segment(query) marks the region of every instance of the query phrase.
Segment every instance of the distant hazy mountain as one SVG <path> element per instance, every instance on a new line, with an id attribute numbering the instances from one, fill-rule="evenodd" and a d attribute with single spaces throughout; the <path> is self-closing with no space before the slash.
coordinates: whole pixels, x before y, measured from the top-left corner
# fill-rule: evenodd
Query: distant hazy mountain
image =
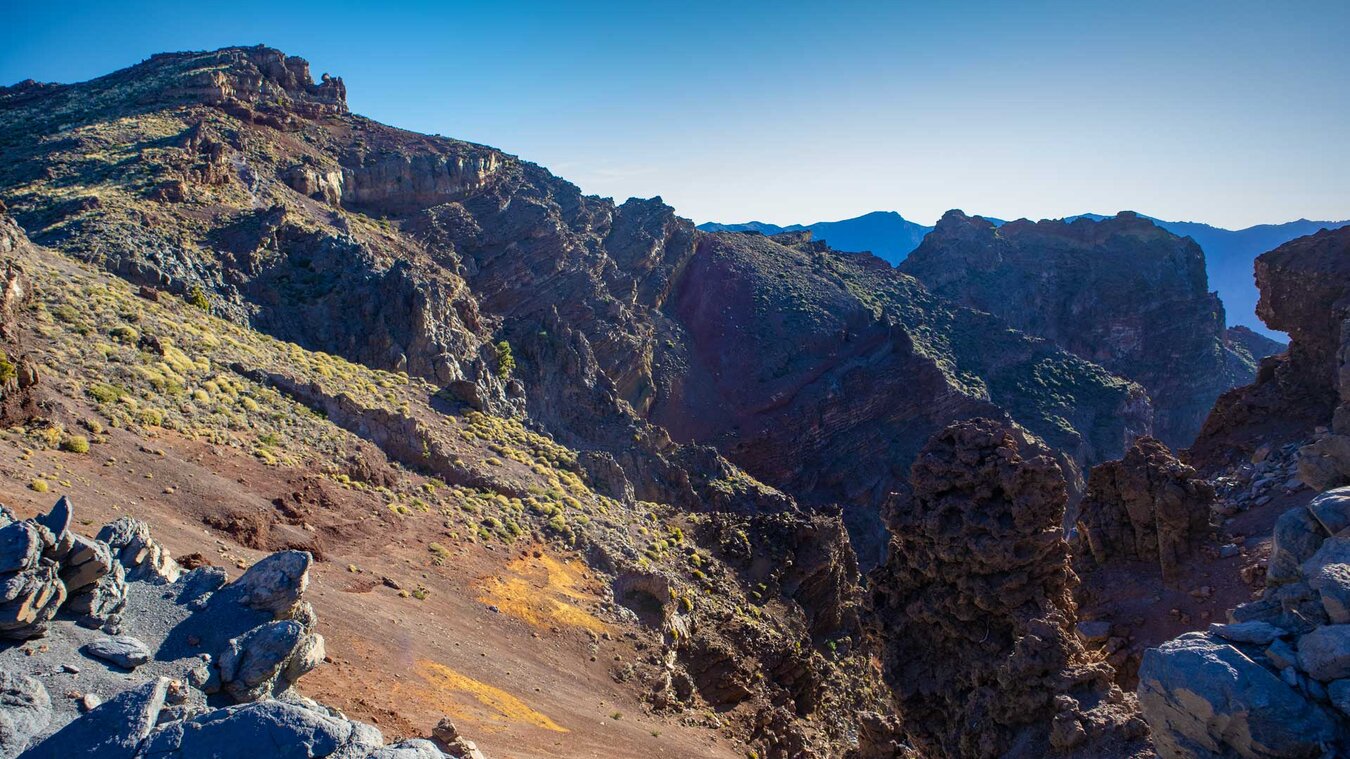
<path id="1" fill-rule="evenodd" d="M 698 227 L 705 231 L 753 231 L 768 235 L 801 230 L 810 230 L 815 239 L 826 240 L 834 249 L 850 252 L 868 251 L 896 265 L 919 245 L 925 235 L 934 228 L 906 220 L 899 213 L 878 211 L 845 220 L 801 225 L 781 226 L 755 221 L 737 224 L 706 223 Z"/>
<path id="2" fill-rule="evenodd" d="M 1281 224 L 1265 224 L 1238 230 L 1231 230 L 1197 222 L 1174 222 L 1143 216 L 1166 230 L 1195 240 L 1205 253 L 1209 287 L 1218 292 L 1224 304 L 1229 324 L 1246 326 L 1262 334 L 1283 339 L 1283 334 L 1267 329 L 1254 313 L 1258 296 L 1253 277 L 1253 260 L 1259 255 L 1293 239 L 1314 233 L 1323 228 L 1337 228 L 1350 225 L 1350 221 L 1310 221 L 1305 219 Z M 781 226 L 759 222 L 736 224 L 705 223 L 699 227 L 706 231 L 756 231 L 767 235 L 809 229 L 817 239 L 825 239 L 834 248 L 845 251 L 870 251 L 893 264 L 900 264 L 933 228 L 908 221 L 895 212 L 874 212 L 848 220 L 801 225 Z M 1099 221 L 1107 217 L 1098 213 L 1065 217 L 1068 222 L 1080 216 Z M 997 226 L 1004 222 L 989 218 Z"/>

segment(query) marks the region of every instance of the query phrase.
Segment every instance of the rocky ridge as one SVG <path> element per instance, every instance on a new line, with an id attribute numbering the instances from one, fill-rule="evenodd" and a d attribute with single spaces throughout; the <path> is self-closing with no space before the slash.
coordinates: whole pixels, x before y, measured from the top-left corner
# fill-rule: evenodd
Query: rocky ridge
<path id="1" fill-rule="evenodd" d="M 1072 222 L 1019 220 L 998 226 L 987 220 L 953 211 L 946 215 L 899 268 L 919 279 L 935 293 L 957 303 L 993 313 L 1021 331 L 1044 338 L 1069 351 L 1145 386 L 1155 406 L 1154 435 L 1172 447 L 1190 444 L 1220 393 L 1251 381 L 1257 369 L 1251 348 L 1261 352 L 1270 347 L 1240 335 L 1241 345 L 1234 345 L 1226 333 L 1223 305 L 1208 289 L 1203 251 L 1193 241 L 1175 236 L 1129 211 L 1097 222 L 1083 217 Z"/>
<path id="2" fill-rule="evenodd" d="M 143 285 L 191 298 L 227 318 L 315 350 L 435 382 L 455 404 L 528 420 L 574 448 L 612 458 L 641 498 L 667 501 L 680 476 L 664 463 L 664 426 L 674 441 L 710 444 L 754 475 L 817 510 L 843 505 L 865 565 L 875 564 L 884 540 L 878 509 L 925 438 L 956 417 L 1007 412 L 1081 468 L 1119 454 L 1129 436 L 1150 430 L 1151 410 L 1138 387 L 973 312 L 952 307 L 874 258 L 841 256 L 801 239 L 752 240 L 743 235 L 701 233 L 657 198 L 620 204 L 587 195 L 541 168 L 489 147 L 397 130 L 346 112 L 338 79 L 315 85 L 302 62 L 263 48 L 160 55 L 130 69 L 82 84 L 11 88 L 0 93 L 0 142 L 15 159 L 0 169 L 0 193 L 35 239 Z M 924 389 L 924 404 L 892 405 L 902 379 Z M 738 385 L 731 369 L 772 347 L 750 373 L 758 383 Z M 830 465 L 859 460 L 843 477 L 814 462 L 828 451 L 842 452 Z M 786 354 L 788 346 L 834 344 L 813 358 Z"/>
<path id="3" fill-rule="evenodd" d="M 148 287 L 137 288 L 40 246 L 28 246 L 20 264 L 33 295 L 12 326 L 42 365 L 63 367 L 44 404 L 4 433 L 22 468 L 38 450 L 77 461 L 92 449 L 126 456 L 127 448 L 162 452 L 165 438 L 211 441 L 219 449 L 242 448 L 269 468 L 295 473 L 281 496 L 251 507 L 217 493 L 204 512 L 181 514 L 252 550 L 299 550 L 321 558 L 416 528 L 420 565 L 435 569 L 456 553 L 499 550 L 523 540 L 583 556 L 604 592 L 590 630 L 613 624 L 641 655 L 612 670 L 613 681 L 642 696 L 651 717 L 693 726 L 715 727 L 765 757 L 883 756 L 902 742 L 869 662 L 871 647 L 861 629 L 857 562 L 839 518 L 802 512 L 788 496 L 758 482 L 708 447 L 677 445 L 656 428 L 626 421 L 649 436 L 622 455 L 649 476 L 631 481 L 612 456 L 579 454 L 511 419 L 477 411 L 426 380 L 372 369 L 284 343 L 209 315 L 200 305 Z M 98 535 L 109 546 L 71 563 L 71 577 L 108 563 L 114 568 L 104 581 L 134 583 L 151 570 L 170 580 L 175 567 L 138 524 L 117 520 Z M 244 642 L 289 650 L 306 637 L 289 623 Z M 243 698 L 276 690 L 274 681 L 246 676 L 228 690 Z M 41 492 L 70 475 L 24 469 L 26 491 Z M 44 582 L 35 587 L 54 589 L 21 606 L 50 610 L 58 585 Z M 221 661 L 242 673 L 252 668 L 246 646 Z M 347 491 L 367 504 L 353 513 L 341 511 L 335 491 Z M 39 564 L 27 568 L 49 580 L 59 565 Z M 114 644 L 109 654 L 139 656 L 134 647 Z M 150 500 L 177 504 L 170 487 Z M 244 488 L 241 478 L 221 485 L 231 491 Z M 410 597 L 429 590 L 416 586 L 399 591 Z M 716 721 L 696 716 L 717 708 Z M 118 577 L 122 563 L 139 568 Z"/>

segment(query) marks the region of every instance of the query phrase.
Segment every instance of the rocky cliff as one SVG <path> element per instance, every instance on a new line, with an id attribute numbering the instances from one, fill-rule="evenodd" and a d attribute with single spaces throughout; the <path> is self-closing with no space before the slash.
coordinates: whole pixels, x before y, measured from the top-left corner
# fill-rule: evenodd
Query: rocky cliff
<path id="1" fill-rule="evenodd" d="M 1146 387 L 1155 407 L 1154 434 L 1172 447 L 1190 444 L 1217 397 L 1225 390 L 1249 382 L 1256 373 L 1251 347 L 1237 349 L 1226 336 L 1223 304 L 1208 290 L 1203 253 L 1195 243 L 1170 233 L 1128 211 L 1101 221 L 1080 218 L 1072 222 L 1022 220 L 999 225 L 955 211 L 949 212 L 900 267 L 939 295 L 958 303 L 995 314 L 1016 328 L 1040 337 Z"/>
<path id="2" fill-rule="evenodd" d="M 1214 468 L 1250 457 L 1262 445 L 1302 441 L 1316 434 L 1322 438 L 1306 450 L 1299 472 L 1308 484 L 1323 490 L 1350 481 L 1350 457 L 1345 453 L 1348 428 L 1339 410 L 1350 393 L 1345 384 L 1346 297 L 1350 294 L 1350 231 L 1342 229 L 1299 238 L 1258 257 L 1254 268 L 1261 293 L 1257 314 L 1272 328 L 1287 332 L 1291 338 L 1287 352 L 1263 359 L 1255 383 L 1227 392 L 1215 405 L 1189 455 L 1199 468 Z"/>
<path id="3" fill-rule="evenodd" d="M 529 420 L 570 445 L 618 465 L 614 487 L 655 502 L 690 502 L 689 489 L 670 460 L 675 442 L 709 443 L 764 481 L 819 509 L 842 505 L 866 564 L 874 564 L 883 542 L 879 509 L 925 438 L 956 417 L 1006 415 L 1053 445 L 1071 472 L 1119 454 L 1131 437 L 1150 430 L 1151 410 L 1139 387 L 983 314 L 950 305 L 873 257 L 842 257 L 799 236 L 780 239 L 700 232 L 657 198 L 620 203 L 590 196 L 539 167 L 488 147 L 398 130 L 346 112 L 341 80 L 312 81 L 304 62 L 265 48 L 233 48 L 212 52 L 163 55 L 103 78 L 75 85 L 22 85 L 0 91 L 0 143 L 12 159 L 0 168 L 0 194 L 36 240 L 142 284 L 185 297 L 220 315 L 314 350 L 435 382 L 450 405 Z"/>

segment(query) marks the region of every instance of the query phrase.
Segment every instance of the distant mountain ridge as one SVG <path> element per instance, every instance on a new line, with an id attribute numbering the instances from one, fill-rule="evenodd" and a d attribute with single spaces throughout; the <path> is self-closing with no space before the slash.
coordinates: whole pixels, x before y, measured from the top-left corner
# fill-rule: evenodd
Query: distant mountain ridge
<path id="1" fill-rule="evenodd" d="M 726 231 L 753 232 L 769 235 L 799 231 L 810 231 L 814 238 L 828 242 L 833 249 L 851 252 L 871 252 L 894 266 L 904 260 L 933 228 L 904 219 L 899 213 L 892 211 L 877 211 L 853 218 L 831 222 L 818 222 L 807 225 L 781 226 L 757 221 L 735 224 L 706 223 L 698 226 L 700 230 L 712 232 Z"/>
<path id="2" fill-rule="evenodd" d="M 1193 238 L 1205 253 L 1209 286 L 1218 293 L 1225 306 L 1231 325 L 1245 326 L 1261 334 L 1284 339 L 1281 334 L 1267 328 L 1254 314 L 1259 295 L 1252 274 L 1253 261 L 1259 255 L 1294 239 L 1315 233 L 1323 228 L 1334 229 L 1350 225 L 1350 220 L 1322 221 L 1304 219 L 1278 224 L 1263 224 L 1237 230 L 1231 230 L 1199 222 L 1164 220 L 1141 214 L 1143 218 L 1172 233 Z M 854 252 L 870 251 L 895 266 L 905 260 L 933 228 L 907 220 L 895 212 L 872 212 L 858 217 L 831 222 L 784 226 L 755 221 L 738 224 L 704 223 L 698 228 L 707 231 L 750 231 L 770 235 L 785 232 L 807 230 L 836 249 Z M 1098 221 L 1111 217 L 1102 214 L 1087 213 L 1063 217 L 1066 223 L 1082 217 Z M 986 217 L 997 226 L 1004 224 L 1002 220 Z"/>

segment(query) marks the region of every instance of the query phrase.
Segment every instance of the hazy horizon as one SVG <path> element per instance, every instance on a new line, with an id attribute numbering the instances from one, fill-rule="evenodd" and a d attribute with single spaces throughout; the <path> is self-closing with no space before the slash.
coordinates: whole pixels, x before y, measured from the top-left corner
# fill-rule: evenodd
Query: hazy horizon
<path id="1" fill-rule="evenodd" d="M 1048 2 L 1025 4 L 968 3 L 959 8 L 845 3 L 816 13 L 797 3 L 685 4 L 678 9 L 633 7 L 618 3 L 410 4 L 376 11 L 353 3 L 217 4 L 122 3 L 116 7 L 78 2 L 57 7 L 8 8 L 9 23 L 0 32 L 0 85 L 27 79 L 68 82 L 101 76 L 160 52 L 263 43 L 309 59 L 316 77 L 325 72 L 345 78 L 353 111 L 404 128 L 485 143 L 544 166 L 590 193 L 623 199 L 658 195 L 696 222 L 804 224 L 890 210 L 929 226 L 950 208 L 1011 220 L 1131 210 L 1170 221 L 1196 221 L 1232 229 L 1297 220 L 1350 219 L 1350 93 L 1342 85 L 1350 71 L 1338 32 L 1350 18 L 1350 4 L 1325 2 L 1207 5 L 1145 2 L 1122 8 Z"/>

